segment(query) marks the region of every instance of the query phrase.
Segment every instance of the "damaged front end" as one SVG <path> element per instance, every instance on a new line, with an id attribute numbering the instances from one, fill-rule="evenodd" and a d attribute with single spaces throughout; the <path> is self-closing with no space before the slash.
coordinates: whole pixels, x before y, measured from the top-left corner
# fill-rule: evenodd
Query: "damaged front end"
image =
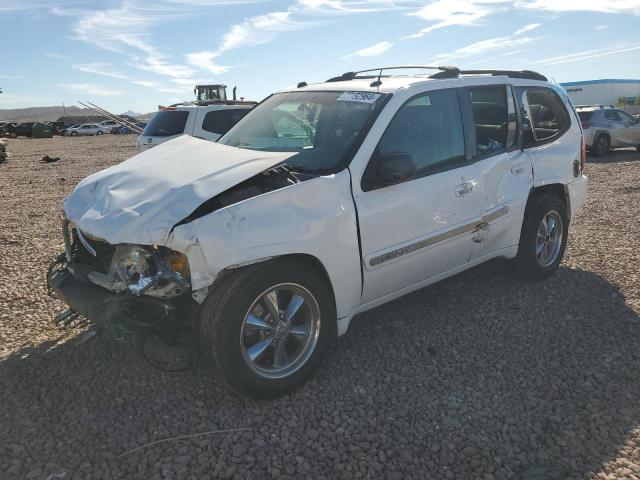
<path id="1" fill-rule="evenodd" d="M 47 282 L 50 292 L 68 304 L 73 313 L 82 315 L 91 321 L 98 330 L 107 330 L 120 337 L 127 333 L 142 332 L 155 332 L 168 339 L 177 337 L 191 318 L 195 307 L 191 294 L 189 265 L 186 256 L 165 247 L 124 244 L 113 245 L 82 232 L 65 218 L 62 228 L 66 252 L 51 266 L 47 274 Z"/>

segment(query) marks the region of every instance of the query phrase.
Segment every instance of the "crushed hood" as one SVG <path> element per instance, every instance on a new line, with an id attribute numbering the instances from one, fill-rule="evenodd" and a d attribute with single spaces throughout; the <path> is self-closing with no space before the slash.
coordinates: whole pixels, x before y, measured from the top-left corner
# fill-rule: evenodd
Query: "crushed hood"
<path id="1" fill-rule="evenodd" d="M 174 225 L 186 217 L 204 202 L 245 180 L 282 162 L 295 154 L 290 152 L 263 152 L 227 146 L 183 135 L 139 154 L 117 165 L 94 174 L 82 180 L 64 202 L 66 217 L 84 232 L 113 244 L 128 243 L 163 245 Z"/>

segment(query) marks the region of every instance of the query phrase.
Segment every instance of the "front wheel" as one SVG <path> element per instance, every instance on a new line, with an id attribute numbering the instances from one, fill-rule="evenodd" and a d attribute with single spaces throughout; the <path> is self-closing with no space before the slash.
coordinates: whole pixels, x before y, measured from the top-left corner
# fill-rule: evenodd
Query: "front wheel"
<path id="1" fill-rule="evenodd" d="M 513 272 L 523 278 L 537 280 L 541 280 L 549 277 L 557 270 L 563 257 L 567 241 L 568 227 L 568 220 L 565 204 L 554 195 L 545 194 L 532 197 L 526 209 L 517 256 L 511 263 Z"/>
<path id="2" fill-rule="evenodd" d="M 102 131 L 98 131 L 97 130 L 96 135 L 101 135 L 104 133 Z"/>
<path id="3" fill-rule="evenodd" d="M 78 134 L 78 133 L 74 131 L 75 132 L 71 132 L 70 135 L 71 136 L 77 136 Z"/>
<path id="4" fill-rule="evenodd" d="M 220 374 L 227 385 L 240 394 L 257 399 L 264 399 L 278 397 L 295 389 L 313 373 L 336 333 L 336 311 L 330 288 L 323 276 L 311 265 L 293 258 L 266 262 L 245 268 L 229 276 L 205 302 L 200 315 L 201 336 L 205 355 L 214 360 Z"/>

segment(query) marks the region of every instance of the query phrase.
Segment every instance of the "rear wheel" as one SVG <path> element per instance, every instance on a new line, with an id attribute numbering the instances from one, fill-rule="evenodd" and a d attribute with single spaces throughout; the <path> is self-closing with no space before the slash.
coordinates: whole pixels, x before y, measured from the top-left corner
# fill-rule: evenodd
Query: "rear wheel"
<path id="1" fill-rule="evenodd" d="M 601 157 L 607 154 L 609 150 L 610 146 L 610 142 L 608 137 L 603 134 L 599 134 L 596 138 L 593 145 L 592 151 L 596 156 Z"/>
<path id="2" fill-rule="evenodd" d="M 99 131 L 96 132 L 96 135 L 102 135 L 103 133 L 103 132 L 99 130 Z"/>
<path id="3" fill-rule="evenodd" d="M 215 362 L 221 376 L 227 385 L 240 394 L 259 399 L 277 397 L 293 390 L 308 378 L 318 365 L 336 331 L 336 312 L 329 285 L 320 273 L 310 265 L 301 261 L 288 259 L 266 262 L 248 267 L 229 276 L 204 303 L 200 319 L 204 353 Z"/>
<path id="4" fill-rule="evenodd" d="M 537 280 L 546 279 L 556 271 L 563 257 L 566 245 L 568 229 L 568 219 L 565 204 L 555 196 L 550 194 L 544 194 L 532 197 L 526 210 L 517 256 L 511 263 L 513 272 L 523 278 Z"/>

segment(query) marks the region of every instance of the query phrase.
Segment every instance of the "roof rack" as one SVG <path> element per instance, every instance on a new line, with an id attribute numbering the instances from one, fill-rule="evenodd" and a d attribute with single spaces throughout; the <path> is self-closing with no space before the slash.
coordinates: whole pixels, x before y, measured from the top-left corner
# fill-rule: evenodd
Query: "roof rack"
<path id="1" fill-rule="evenodd" d="M 330 82 L 347 81 L 357 79 L 379 78 L 383 77 L 382 72 L 386 70 L 411 69 L 439 70 L 441 72 L 460 72 L 456 67 L 444 66 L 432 66 L 410 65 L 408 66 L 399 66 L 381 67 L 357 71 L 346 72 L 339 76 L 330 78 L 326 82 Z M 358 74 L 367 73 L 371 72 L 378 72 L 378 75 L 372 75 L 358 76 Z M 438 76 L 438 73 L 434 74 Z M 388 78 L 388 75 L 384 76 Z M 457 76 L 457 73 L 454 75 Z"/>
<path id="2" fill-rule="evenodd" d="M 517 71 L 511 70 L 462 70 L 457 67 L 451 66 L 424 66 L 412 65 L 408 66 L 401 66 L 381 67 L 359 71 L 347 72 L 339 76 L 328 79 L 326 82 L 331 82 L 346 81 L 358 79 L 378 78 L 377 82 L 373 82 L 371 86 L 380 86 L 380 78 L 390 76 L 381 74 L 386 70 L 409 69 L 418 69 L 439 70 L 428 78 L 439 79 L 456 78 L 461 75 L 473 75 L 486 74 L 496 76 L 506 76 L 513 78 L 547 81 L 546 77 L 536 72 L 528 70 Z M 378 75 L 373 75 L 357 76 L 361 73 L 378 72 Z"/>
<path id="3" fill-rule="evenodd" d="M 594 104 L 585 104 L 583 105 L 579 105 L 575 106 L 576 110 L 578 108 L 599 108 L 601 109 L 606 108 L 616 108 L 612 105 Z"/>

